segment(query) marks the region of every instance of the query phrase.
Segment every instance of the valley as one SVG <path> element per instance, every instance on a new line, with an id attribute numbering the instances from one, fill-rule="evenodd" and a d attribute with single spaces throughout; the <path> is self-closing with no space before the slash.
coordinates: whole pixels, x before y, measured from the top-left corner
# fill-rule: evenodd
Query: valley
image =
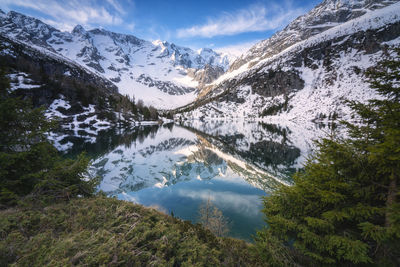
<path id="1" fill-rule="evenodd" d="M 63 265 L 156 266 L 207 266 L 211 261 L 218 266 L 362 266 L 366 265 L 395 266 L 399 263 L 399 139 L 400 0 L 323 0 L 308 9 L 303 7 L 294 10 L 301 15 L 278 27 L 267 28 L 274 22 L 251 25 L 261 13 L 264 20 L 270 12 L 259 3 L 251 5 L 248 11 L 223 11 L 220 18 L 208 17 L 205 23 L 176 29 L 175 33 L 160 27 L 173 41 L 143 38 L 157 27 L 138 30 L 134 24 L 124 25 L 115 17 L 107 29 L 97 22 L 74 25 L 56 23 L 40 13 L 35 17 L 8 9 L 13 4 L 0 3 L 0 102 L 2 131 L 0 138 L 0 266 L 12 266 L 32 260 L 40 265 L 54 265 L 58 258 Z M 232 54 L 211 42 L 268 33 L 240 54 Z M 177 45 L 176 39 L 186 43 L 195 38 L 208 42 L 203 48 Z M 128 15 L 114 0 L 102 3 L 123 17 Z M 37 10 L 42 6 L 38 3 L 23 8 Z M 101 21 L 106 21 L 108 12 L 103 8 Z M 56 210 L 61 215 L 49 214 L 49 210 Z M 145 23 L 155 20 L 150 14 Z M 268 7 L 275 11 L 277 2 Z M 281 7 L 294 4 L 288 0 Z M 113 30 L 119 27 L 124 33 Z"/>

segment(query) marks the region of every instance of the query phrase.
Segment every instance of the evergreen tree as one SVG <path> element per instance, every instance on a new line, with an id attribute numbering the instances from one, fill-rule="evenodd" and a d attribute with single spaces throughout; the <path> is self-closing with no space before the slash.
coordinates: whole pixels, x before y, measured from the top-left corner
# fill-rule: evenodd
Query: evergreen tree
<path id="1" fill-rule="evenodd" d="M 150 111 L 148 107 L 144 106 L 141 110 L 143 115 L 144 120 L 151 120 L 151 115 Z"/>
<path id="2" fill-rule="evenodd" d="M 94 191 L 94 187 L 95 181 L 85 181 L 83 176 L 87 170 L 88 160 L 84 156 L 80 156 L 76 161 L 70 160 L 63 160 L 59 155 L 57 150 L 47 141 L 46 134 L 53 124 L 44 117 L 44 108 L 34 109 L 30 101 L 21 99 L 13 96 L 10 90 L 9 82 L 3 70 L 0 70 L 0 185 L 0 204 L 7 205 L 16 204 L 19 199 L 28 195 L 41 198 L 45 196 L 53 199 L 68 198 L 78 195 L 91 195 Z"/>
<path id="3" fill-rule="evenodd" d="M 158 116 L 158 112 L 157 109 L 152 106 L 149 106 L 148 109 L 150 114 L 150 118 L 153 120 L 157 120 L 159 115 Z"/>
<path id="4" fill-rule="evenodd" d="M 358 124 L 344 123 L 348 126 L 349 138 L 332 137 L 318 142 L 318 152 L 309 159 L 303 172 L 297 173 L 294 177 L 294 185 L 282 187 L 264 200 L 264 211 L 268 227 L 257 234 L 256 241 L 258 250 L 279 265 L 290 265 L 286 261 L 293 257 L 307 265 L 359 265 L 400 266 L 400 209 L 398 188 L 400 171 L 400 50 L 396 50 L 394 58 L 385 60 L 367 72 L 370 84 L 382 96 L 382 100 L 374 100 L 366 104 L 351 101 L 350 105 L 360 120 Z M 279 258 L 285 255 L 291 255 L 285 259 Z"/>

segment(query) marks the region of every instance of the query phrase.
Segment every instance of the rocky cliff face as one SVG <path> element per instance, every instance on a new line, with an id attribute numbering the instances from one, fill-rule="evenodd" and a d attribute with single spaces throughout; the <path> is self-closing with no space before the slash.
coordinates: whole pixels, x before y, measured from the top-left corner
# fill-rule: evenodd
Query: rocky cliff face
<path id="1" fill-rule="evenodd" d="M 120 34 L 101 29 L 95 29 L 87 31 L 81 26 L 76 26 L 71 33 L 67 32 L 62 32 L 34 18 L 11 11 L 7 14 L 0 12 L 0 35 L 21 42 L 26 45 L 34 47 L 45 54 L 53 55 L 78 64 L 87 69 L 107 79 L 117 86 L 119 92 L 143 100 L 147 104 L 151 104 L 160 108 L 170 108 L 192 101 L 196 96 L 196 88 L 206 81 L 212 81 L 229 68 L 229 62 L 227 57 L 210 49 L 203 49 L 196 51 L 170 43 L 161 41 L 149 42 L 130 35 Z M 201 77 L 187 74 L 197 72 L 207 67 L 224 71 L 213 72 L 205 71 Z"/>
<path id="2" fill-rule="evenodd" d="M 213 66 L 209 64 L 205 65 L 203 69 L 196 70 L 191 73 L 188 75 L 193 76 L 194 80 L 198 81 L 199 85 L 199 88 L 203 88 L 208 84 L 212 82 L 222 75 L 225 72 L 223 67 L 219 66 Z"/>
<path id="3" fill-rule="evenodd" d="M 232 63 L 229 70 L 233 71 L 248 63 L 250 67 L 254 65 L 261 60 L 275 55 L 289 47 L 299 42 L 307 39 L 350 20 L 354 19 L 374 10 L 393 4 L 397 0 L 325 0 L 308 13 L 297 18 L 281 31 L 278 32 L 270 38 L 260 42 L 255 45 L 246 53 Z"/>
<path id="4" fill-rule="evenodd" d="M 351 119 L 348 108 L 345 103 L 346 99 L 365 101 L 376 96 L 365 81 L 364 71 L 386 56 L 389 56 L 389 47 L 400 45 L 400 3 L 393 1 L 332 1 L 323 2 L 308 14 L 297 19 L 281 32 L 257 45 L 244 57 L 248 61 L 238 69 L 234 70 L 234 66 L 225 74 L 221 76 L 205 94 L 194 103 L 177 111 L 188 112 L 183 115 L 190 118 L 222 118 L 275 116 L 275 119 L 288 119 L 297 121 L 316 120 L 322 118 L 341 117 L 345 119 Z M 277 41 L 278 36 L 289 34 L 289 29 L 306 29 L 293 36 L 303 36 L 284 50 L 277 44 L 286 38 Z M 308 37 L 312 33 L 311 29 L 318 29 L 316 34 Z M 322 18 L 313 18 L 320 13 Z M 289 45 L 296 41 L 288 41 Z M 313 24 L 306 23 L 309 19 Z M 302 37 L 307 39 L 299 41 Z"/>

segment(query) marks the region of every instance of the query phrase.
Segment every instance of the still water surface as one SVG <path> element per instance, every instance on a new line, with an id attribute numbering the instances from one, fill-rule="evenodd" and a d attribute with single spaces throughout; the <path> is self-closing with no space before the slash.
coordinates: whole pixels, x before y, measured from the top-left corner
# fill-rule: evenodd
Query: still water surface
<path id="1" fill-rule="evenodd" d="M 229 123 L 215 122 L 194 122 L 183 125 L 142 126 L 129 130 L 113 129 L 99 134 L 95 143 L 86 143 L 77 137 L 68 137 L 74 145 L 67 153 L 70 157 L 84 150 L 94 159 L 90 169 L 91 174 L 101 177 L 100 189 L 113 196 L 147 206 L 152 206 L 168 214 L 172 212 L 177 217 L 194 222 L 198 221 L 198 210 L 200 205 L 209 199 L 221 210 L 229 222 L 230 230 L 228 235 L 250 241 L 255 233 L 265 225 L 262 212 L 262 198 L 281 183 L 291 184 L 290 175 L 301 165 L 307 152 L 307 145 L 304 141 L 304 136 L 298 137 L 289 128 L 266 123 L 233 122 Z"/>

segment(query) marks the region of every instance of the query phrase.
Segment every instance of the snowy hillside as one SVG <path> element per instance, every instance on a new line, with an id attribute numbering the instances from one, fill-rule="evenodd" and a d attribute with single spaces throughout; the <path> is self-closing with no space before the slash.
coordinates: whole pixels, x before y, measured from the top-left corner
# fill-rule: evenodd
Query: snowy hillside
<path id="1" fill-rule="evenodd" d="M 268 39 L 262 41 L 253 46 L 249 51 L 232 63 L 229 71 L 233 71 L 248 63 L 248 66 L 252 66 L 261 60 L 275 55 L 294 44 L 307 39 L 324 31 L 365 14 L 371 11 L 387 6 L 396 2 L 396 0 L 325 0 L 308 13 L 296 19 L 281 31 L 278 32 Z"/>
<path id="2" fill-rule="evenodd" d="M 365 81 L 364 71 L 374 65 L 386 55 L 388 46 L 398 46 L 400 42 L 400 2 L 385 7 L 384 5 L 395 1 L 382 1 L 381 5 L 374 4 L 370 1 L 332 1 L 325 1 L 309 13 L 313 14 L 323 6 L 334 3 L 343 4 L 357 4 L 355 10 L 359 12 L 361 2 L 368 8 L 361 8 L 364 14 L 332 27 L 295 44 L 278 53 L 266 57 L 260 56 L 243 65 L 239 69 L 231 70 L 214 82 L 214 85 L 204 97 L 193 104 L 180 109 L 185 112 L 182 116 L 190 118 L 215 118 L 226 119 L 248 117 L 258 118 L 268 116 L 300 122 L 315 120 L 328 120 L 336 118 L 351 119 L 345 100 L 352 100 L 366 101 L 376 96 Z M 256 47 L 264 46 L 265 51 L 271 47 L 269 39 L 260 43 Z M 308 18 L 308 14 L 301 18 Z"/>
<path id="3" fill-rule="evenodd" d="M 71 33 L 67 32 L 62 32 L 36 19 L 12 11 L 7 14 L 0 11 L 0 34 L 7 37 L 37 48 L 46 53 L 55 54 L 77 63 L 99 75 L 104 77 L 111 81 L 118 87 L 119 93 L 144 100 L 145 104 L 153 105 L 158 108 L 172 108 L 186 104 L 195 99 L 197 86 L 202 85 L 201 79 L 208 74 L 203 71 L 206 67 L 211 68 L 220 74 L 227 70 L 229 65 L 228 57 L 209 49 L 203 49 L 196 51 L 166 42 L 159 41 L 151 42 L 139 39 L 131 35 L 120 34 L 100 29 L 95 29 L 87 31 L 81 26 L 76 26 Z"/>

